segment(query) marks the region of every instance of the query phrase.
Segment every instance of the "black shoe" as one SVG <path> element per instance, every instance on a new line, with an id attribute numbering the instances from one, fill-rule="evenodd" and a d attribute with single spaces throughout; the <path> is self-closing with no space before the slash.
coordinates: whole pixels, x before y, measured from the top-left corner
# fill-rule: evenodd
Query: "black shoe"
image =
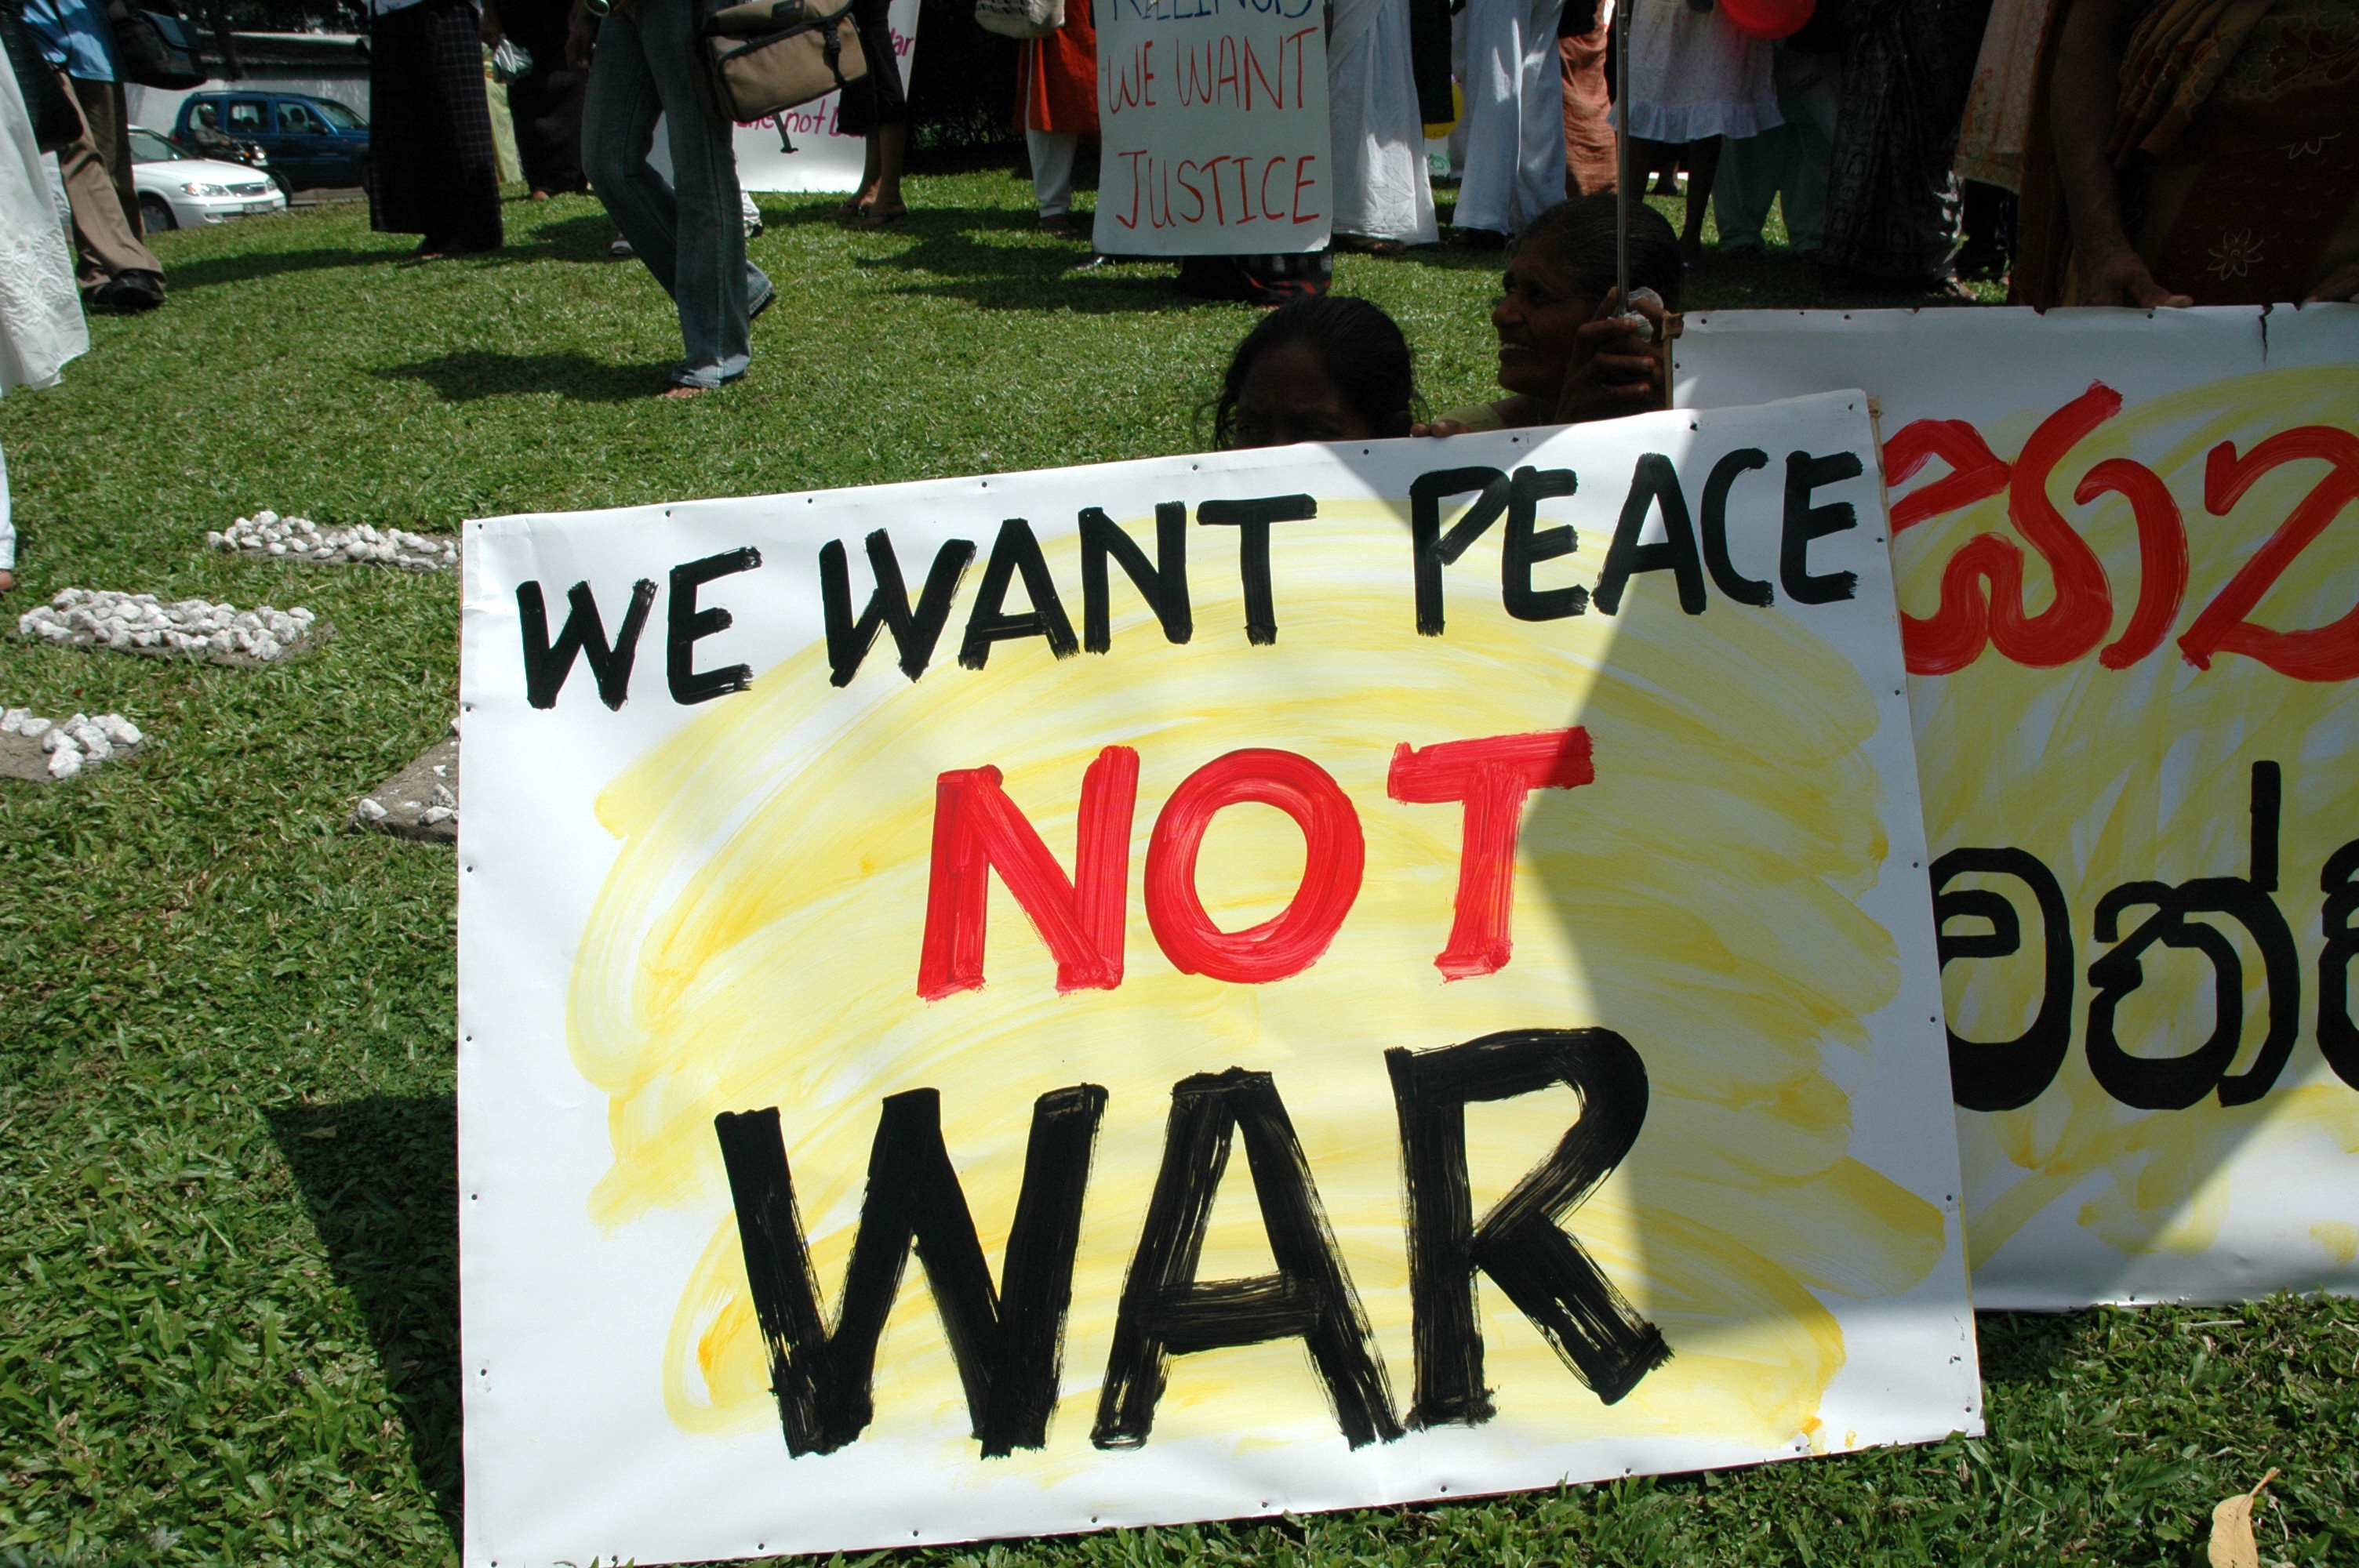
<path id="1" fill-rule="evenodd" d="M 1508 235 L 1499 232 L 1477 227 L 1454 225 L 1450 229 L 1449 239 L 1451 243 L 1462 247 L 1479 250 L 1504 250 L 1508 243 Z"/>
<path id="2" fill-rule="evenodd" d="M 154 309 L 165 303 L 166 294 L 163 277 L 158 274 L 142 270 L 130 270 L 116 274 L 98 287 L 92 296 L 92 304 L 96 308 L 114 313 L 134 314 Z"/>

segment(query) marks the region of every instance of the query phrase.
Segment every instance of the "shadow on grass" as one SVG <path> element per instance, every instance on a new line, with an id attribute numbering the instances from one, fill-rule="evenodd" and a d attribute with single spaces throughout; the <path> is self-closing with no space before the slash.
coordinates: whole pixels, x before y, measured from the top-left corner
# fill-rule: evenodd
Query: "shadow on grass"
<path id="1" fill-rule="evenodd" d="M 373 371 L 380 379 L 420 381 L 431 386 L 443 403 L 470 402 L 492 397 L 553 394 L 572 402 L 604 403 L 630 401 L 653 396 L 666 385 L 666 367 L 660 363 L 618 364 L 575 352 L 530 354 L 466 351 Z"/>
<path id="2" fill-rule="evenodd" d="M 2027 1386 L 2047 1382 L 2088 1336 L 2094 1313 L 2085 1312 L 2050 1314 L 1988 1311 L 1975 1314 L 1980 1365 L 1984 1383 L 1990 1386 Z"/>
<path id="3" fill-rule="evenodd" d="M 266 1113 L 273 1135 L 295 1178 L 334 1276 L 361 1309 L 386 1386 L 401 1407 L 418 1474 L 455 1541 L 460 1522 L 460 1384 L 454 1098 L 441 1097 L 374 1097 L 331 1105 L 287 1107 Z"/>
<path id="4" fill-rule="evenodd" d="M 168 288 L 175 294 L 214 286 L 246 282 L 294 273 L 383 265 L 401 261 L 408 253 L 402 249 L 353 247 L 344 248 L 310 248 L 285 251 L 258 251 L 221 254 L 192 260 L 172 260 L 168 265 Z"/>

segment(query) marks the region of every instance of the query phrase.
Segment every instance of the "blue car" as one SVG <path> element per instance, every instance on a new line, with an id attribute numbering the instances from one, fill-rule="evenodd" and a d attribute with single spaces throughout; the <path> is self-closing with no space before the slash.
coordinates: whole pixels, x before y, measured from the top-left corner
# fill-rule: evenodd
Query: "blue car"
<path id="1" fill-rule="evenodd" d="M 355 187 L 365 184 L 370 135 L 364 120 L 351 108 L 334 101 L 307 95 L 264 91 L 210 91 L 190 96 L 179 108 L 175 133 L 185 141 L 193 126 L 202 126 L 240 141 L 259 146 L 267 155 L 268 172 L 284 191 L 323 187 Z"/>

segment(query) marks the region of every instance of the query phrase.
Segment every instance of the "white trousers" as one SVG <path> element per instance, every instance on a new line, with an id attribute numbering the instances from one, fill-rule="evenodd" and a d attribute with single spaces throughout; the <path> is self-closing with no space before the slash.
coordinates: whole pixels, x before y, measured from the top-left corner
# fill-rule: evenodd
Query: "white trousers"
<path id="1" fill-rule="evenodd" d="M 1513 235 L 1565 196 L 1566 166 L 1560 67 L 1554 32 L 1563 0 L 1470 0 L 1465 10 L 1464 78 L 1466 137 L 1464 165 L 1454 224 Z"/>
<path id="2" fill-rule="evenodd" d="M 1038 214 L 1043 218 L 1063 215 L 1070 211 L 1075 158 L 1080 138 L 1077 133 L 1026 129 L 1026 136 Z"/>

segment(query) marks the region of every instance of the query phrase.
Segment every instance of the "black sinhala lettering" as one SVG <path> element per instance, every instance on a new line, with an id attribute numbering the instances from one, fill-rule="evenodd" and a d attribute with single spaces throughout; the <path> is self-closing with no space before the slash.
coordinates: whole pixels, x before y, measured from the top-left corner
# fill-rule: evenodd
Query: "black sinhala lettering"
<path id="1" fill-rule="evenodd" d="M 1093 1441 L 1099 1448 L 1136 1447 L 1146 1443 L 1174 1355 L 1301 1336 L 1347 1443 L 1353 1448 L 1401 1436 L 1381 1357 L 1319 1201 L 1308 1163 L 1269 1074 L 1233 1068 L 1219 1075 L 1196 1075 L 1175 1085 L 1162 1162 L 1121 1299 Z M 1229 1157 L 1233 1133 L 1242 1133 L 1263 1224 L 1277 1269 L 1272 1274 L 1205 1282 L 1195 1277 L 1213 1202 Z"/>
<path id="2" fill-rule="evenodd" d="M 1787 460 L 1779 561 L 1780 584 L 1788 597 L 1799 604 L 1813 605 L 1852 599 L 1856 594 L 1857 574 L 1848 570 L 1813 576 L 1808 568 L 1808 549 L 1811 541 L 1858 526 L 1856 510 L 1849 502 L 1812 506 L 1811 494 L 1815 490 L 1859 476 L 1864 471 L 1859 455 L 1847 451 L 1818 456 L 1795 450 Z"/>
<path id="3" fill-rule="evenodd" d="M 1410 1426 L 1485 1422 L 1495 1413 L 1484 1377 L 1473 1274 L 1486 1272 L 1549 1342 L 1574 1376 L 1608 1405 L 1618 1401 L 1672 1354 L 1658 1329 L 1639 1314 L 1561 1225 L 1597 1189 L 1634 1146 L 1647 1114 L 1649 1087 L 1643 1060 L 1625 1038 L 1608 1029 L 1509 1030 L 1430 1052 L 1386 1051 L 1404 1148 L 1417 1385 Z M 1515 1098 L 1559 1083 L 1571 1087 L 1582 1098 L 1582 1116 L 1553 1151 L 1475 1224 L 1467 1184 L 1465 1105 Z"/>
<path id="4" fill-rule="evenodd" d="M 1617 615 L 1627 581 L 1635 574 L 1668 568 L 1673 572 L 1680 607 L 1687 615 L 1701 614 L 1706 607 L 1705 582 L 1690 514 L 1672 459 L 1661 453 L 1647 453 L 1638 458 L 1604 567 L 1591 599 L 1602 612 Z M 1642 545 L 1639 540 L 1650 512 L 1658 512 L 1666 537 L 1660 542 Z"/>
<path id="5" fill-rule="evenodd" d="M 1589 591 L 1579 585 L 1540 591 L 1532 586 L 1532 568 L 1536 564 L 1572 554 L 1577 548 L 1577 535 L 1570 524 L 1537 530 L 1538 503 L 1540 499 L 1569 497 L 1577 492 L 1577 477 L 1571 470 L 1538 470 L 1528 466 L 1517 469 L 1511 479 L 1502 559 L 1502 605 L 1512 618 L 1527 622 L 1544 622 L 1584 613 Z"/>
<path id="6" fill-rule="evenodd" d="M 1770 460 L 1765 450 L 1748 448 L 1733 450 L 1720 459 L 1710 472 L 1701 497 L 1699 521 L 1703 558 L 1714 585 L 1733 601 L 1763 608 L 1774 603 L 1774 592 L 1769 582 L 1746 578 L 1736 570 L 1729 553 L 1727 532 L 1727 504 L 1730 492 L 1736 480 L 1747 471 L 1767 468 Z"/>
<path id="7" fill-rule="evenodd" d="M 2097 905 L 2094 935 L 2102 941 L 2115 942 L 2121 914 L 2127 907 L 2152 906 L 2157 912 L 2091 965 L 2088 979 L 2094 989 L 2085 1029 L 2085 1051 L 2093 1076 L 2116 1101 L 2141 1109 L 2186 1109 L 2212 1092 L 2223 1107 L 2252 1103 L 2266 1096 L 2289 1058 L 2299 1030 L 2300 998 L 2299 957 L 2288 925 L 2274 900 L 2282 780 L 2277 763 L 2266 761 L 2252 765 L 2250 877 L 2200 878 L 2177 885 L 2137 881 L 2109 890 Z M 2203 953 L 2214 968 L 2214 1025 L 2204 1044 L 2181 1056 L 2158 1058 L 2130 1055 L 2117 1039 L 2114 1019 L 2119 1000 L 2144 983 L 2139 956 L 2155 943 Z M 2244 925 L 2262 956 L 2268 1001 L 2267 1024 L 2253 1062 L 2244 1073 L 2229 1074 L 2243 1033 L 2243 969 L 2235 946 L 2213 925 L 2186 919 L 2188 914 L 2222 914 Z"/>
<path id="8" fill-rule="evenodd" d="M 675 567 L 670 573 L 668 610 L 667 680 L 675 703 L 695 705 L 748 688 L 753 681 L 750 666 L 743 663 L 701 673 L 694 668 L 694 643 L 731 627 L 734 617 L 724 608 L 698 609 L 698 589 L 704 584 L 723 577 L 754 570 L 762 564 L 758 549 L 745 547 Z"/>
<path id="9" fill-rule="evenodd" d="M 777 1108 L 715 1117 L 757 1321 L 767 1348 L 782 1428 L 790 1455 L 830 1453 L 854 1440 L 873 1418 L 872 1385 L 877 1345 L 914 1244 L 962 1382 L 974 1435 L 985 1458 L 1044 1445 L 1056 1388 L 1091 1152 L 1108 1097 L 1104 1088 L 1083 1084 L 1045 1094 L 1036 1101 L 1024 1173 L 997 1292 L 940 1133 L 939 1092 L 923 1088 L 884 1099 L 836 1327 L 829 1332 L 796 1201 Z"/>
<path id="10" fill-rule="evenodd" d="M 1239 563 L 1245 609 L 1245 629 L 1250 644 L 1269 645 L 1277 640 L 1270 568 L 1269 526 L 1276 522 L 1310 520 L 1317 516 L 1316 500 L 1307 493 L 1227 501 L 1200 503 L 1195 518 L 1200 525 L 1237 527 L 1239 531 Z"/>
<path id="11" fill-rule="evenodd" d="M 1959 876 L 1978 873 L 2013 877 L 2030 889 L 2042 925 L 2043 981 L 2041 1003 L 2030 1025 L 2012 1041 L 1972 1042 L 1949 1028 L 1947 1037 L 1954 1103 L 1964 1108 L 1986 1112 L 2016 1109 L 2037 1099 L 2050 1085 L 2071 1046 L 2075 977 L 2074 946 L 2067 902 L 2054 873 L 2036 857 L 2021 849 L 1969 847 L 1950 850 L 1933 861 L 1930 870 L 1939 963 L 1943 968 L 1954 959 L 1996 958 L 2016 954 L 2021 947 L 2020 921 L 2008 896 L 1993 889 L 1948 891 L 1948 884 Z M 1988 933 L 1950 932 L 1949 921 L 1976 917 L 1991 923 Z"/>
<path id="12" fill-rule="evenodd" d="M 626 611 L 611 645 L 607 641 L 594 596 L 586 579 L 568 589 L 569 613 L 555 643 L 550 643 L 543 589 L 538 580 L 523 582 L 516 589 L 527 699 L 532 708 L 552 708 L 579 654 L 590 664 L 601 700 L 613 711 L 625 705 L 637 643 L 658 589 L 654 580 L 640 579 L 634 586 Z"/>
<path id="13" fill-rule="evenodd" d="M 879 529 L 867 535 L 864 545 L 875 587 L 856 621 L 852 611 L 847 555 L 841 541 L 830 541 L 819 552 L 831 684 L 840 687 L 850 684 L 881 629 L 890 630 L 898 655 L 897 667 L 914 683 L 925 671 L 945 625 L 958 585 L 973 561 L 976 547 L 970 540 L 951 540 L 940 546 L 913 610 L 886 530 Z"/>
<path id="14" fill-rule="evenodd" d="M 957 662 L 972 670 L 984 669 L 993 643 L 1035 637 L 1044 638 L 1055 658 L 1065 659 L 1080 650 L 1039 545 L 1026 519 L 1005 519 L 993 546 L 966 628 Z M 1005 607 L 1006 592 L 1019 572 L 1030 607 L 1022 613 L 1007 613 Z"/>
<path id="15" fill-rule="evenodd" d="M 1169 643 L 1187 644 L 1192 637 L 1192 615 L 1187 572 L 1187 516 L 1185 503 L 1173 502 L 1156 505 L 1157 560 L 1151 566 L 1140 546 L 1098 506 L 1081 510 L 1079 523 L 1084 600 L 1083 648 L 1092 653 L 1107 654 L 1111 647 L 1108 557 L 1118 563 L 1158 619 Z"/>
<path id="16" fill-rule="evenodd" d="M 1510 501 L 1510 480 L 1499 470 L 1487 467 L 1469 467 L 1430 471 L 1419 476 L 1410 485 L 1411 524 L 1416 625 L 1421 635 L 1439 636 L 1445 631 L 1442 568 L 1455 562 L 1478 536 L 1505 513 Z M 1445 537 L 1440 529 L 1440 502 L 1451 496 L 1472 492 L 1477 497 Z"/>
<path id="17" fill-rule="evenodd" d="M 2354 928 L 2354 915 L 2359 915 L 2359 839 L 2342 845 L 2328 858 L 2321 873 L 2320 889 L 2324 897 L 2320 919 L 2323 940 L 2319 963 L 2319 1000 L 2316 1036 L 2321 1054 L 2334 1072 L 2348 1085 L 2359 1089 L 2359 1025 L 2354 1025 L 2350 1004 L 2350 968 L 2354 954 L 2359 954 L 2359 928 Z"/>

